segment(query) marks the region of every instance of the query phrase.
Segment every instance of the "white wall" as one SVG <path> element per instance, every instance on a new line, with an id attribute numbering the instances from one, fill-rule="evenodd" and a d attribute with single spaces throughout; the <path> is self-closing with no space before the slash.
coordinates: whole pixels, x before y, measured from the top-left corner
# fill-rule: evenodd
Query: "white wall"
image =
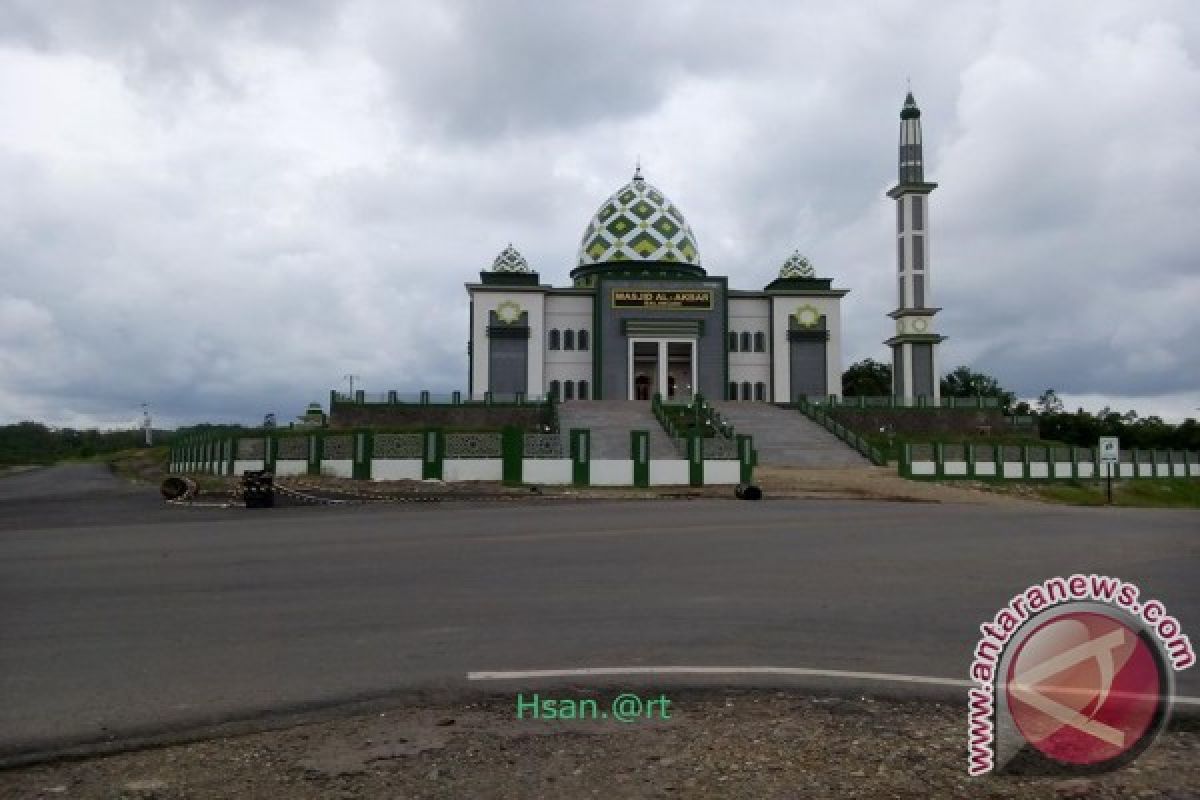
<path id="1" fill-rule="evenodd" d="M 735 484 L 740 483 L 740 462 L 735 460 L 725 460 L 705 459 L 704 464 L 704 481 L 706 485 L 712 485 Z"/>
<path id="2" fill-rule="evenodd" d="M 770 299 L 766 297 L 729 297 L 728 302 L 728 331 L 739 335 L 739 351 L 728 353 L 728 381 L 740 384 L 746 382 L 753 384 L 760 382 L 766 384 L 769 400 L 771 396 L 771 362 L 772 340 L 770 326 Z M 752 334 L 761 332 L 766 340 L 764 353 L 740 351 L 740 335 L 743 331 Z"/>
<path id="3" fill-rule="evenodd" d="M 563 485 L 572 483 L 573 472 L 571 459 L 523 459 L 523 482 L 530 484 Z"/>
<path id="4" fill-rule="evenodd" d="M 588 381 L 590 397 L 592 378 L 593 353 L 595 346 L 595 335 L 592 317 L 593 304 L 591 296 L 565 295 L 546 295 L 545 316 L 545 330 L 541 344 L 544 361 L 543 383 L 538 392 L 548 394 L 550 381 Z M 577 332 L 585 329 L 588 333 L 589 349 L 585 351 L 576 350 L 548 350 L 548 332 L 553 329 L 563 332 L 568 329 Z"/>
<path id="5" fill-rule="evenodd" d="M 545 331 L 544 320 L 544 291 L 537 287 L 505 287 L 501 290 L 477 288 L 470 290 L 473 307 L 473 317 L 471 321 L 471 336 L 473 343 L 472 366 L 472 399 L 481 400 L 488 389 L 488 354 L 489 342 L 486 330 L 490 311 L 496 310 L 500 304 L 509 301 L 515 302 L 522 310 L 527 312 L 530 330 L 527 379 L 527 392 L 531 395 L 541 394 L 543 384 L 543 359 Z"/>
<path id="6" fill-rule="evenodd" d="M 353 475 L 353 463 L 351 459 L 322 460 L 320 470 L 321 474 L 341 478 L 351 478 Z"/>
<path id="7" fill-rule="evenodd" d="M 827 389 L 829 393 L 840 397 L 842 368 L 841 353 L 841 329 L 840 296 L 773 295 L 771 299 L 774 324 L 772 347 L 773 356 L 772 365 L 774 380 L 774 402 L 789 402 L 791 398 L 790 375 L 790 351 L 788 337 L 789 323 L 788 318 L 799 306 L 810 305 L 817 309 L 818 313 L 826 317 L 826 326 L 829 332 L 827 347 L 826 371 Z"/>
<path id="8" fill-rule="evenodd" d="M 448 481 L 501 481 L 503 476 L 503 459 L 491 459 L 446 459 L 443 463 L 443 480 Z"/>
<path id="9" fill-rule="evenodd" d="M 422 480 L 422 459 L 372 459 L 371 475 L 373 480 Z"/>
<path id="10" fill-rule="evenodd" d="M 261 459 L 251 459 L 247 460 L 234 460 L 234 475 L 239 476 L 246 470 L 264 470 L 264 461 Z"/>
<path id="11" fill-rule="evenodd" d="M 308 464 L 307 460 L 299 459 L 276 459 L 274 474 L 280 477 L 286 477 L 303 475 L 307 474 Z"/>
<path id="12" fill-rule="evenodd" d="M 634 462 L 630 459 L 617 459 L 615 460 L 592 460 L 590 466 L 590 484 L 596 486 L 633 486 Z"/>
<path id="13" fill-rule="evenodd" d="M 661 460 L 651 459 L 649 463 L 649 485 L 686 485 L 690 484 L 689 462 L 685 460 Z"/>

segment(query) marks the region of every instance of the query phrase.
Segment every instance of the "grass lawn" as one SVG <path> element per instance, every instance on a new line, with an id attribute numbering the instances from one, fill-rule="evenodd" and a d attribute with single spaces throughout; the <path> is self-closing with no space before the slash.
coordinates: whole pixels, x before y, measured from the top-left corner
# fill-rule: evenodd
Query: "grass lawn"
<path id="1" fill-rule="evenodd" d="M 1115 506 L 1140 507 L 1200 508 L 1200 479 L 1165 479 L 1114 480 L 1113 485 L 1113 502 Z M 1046 500 L 1073 505 L 1106 505 L 1105 481 L 1070 481 L 1035 488 L 1037 494 Z"/>

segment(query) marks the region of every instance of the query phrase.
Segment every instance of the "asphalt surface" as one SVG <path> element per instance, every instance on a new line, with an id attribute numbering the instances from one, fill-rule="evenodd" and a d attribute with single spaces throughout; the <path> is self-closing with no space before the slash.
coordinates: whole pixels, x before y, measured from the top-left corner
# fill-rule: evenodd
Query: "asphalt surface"
<path id="1" fill-rule="evenodd" d="M 800 500 L 748 502 L 712 500 L 229 510 L 168 508 L 151 491 L 127 489 L 96 467 L 81 465 L 0 478 L 0 760 L 419 689 L 464 690 L 467 671 L 634 665 L 791 666 L 964 678 L 980 624 L 1023 587 L 1054 575 L 1092 571 L 1133 580 L 1162 601 L 1200 643 L 1200 514 L 1193 512 Z M 1200 696 L 1200 668 L 1178 675 L 1179 693 Z M 645 676 L 621 681 L 631 687 L 664 683 Z"/>

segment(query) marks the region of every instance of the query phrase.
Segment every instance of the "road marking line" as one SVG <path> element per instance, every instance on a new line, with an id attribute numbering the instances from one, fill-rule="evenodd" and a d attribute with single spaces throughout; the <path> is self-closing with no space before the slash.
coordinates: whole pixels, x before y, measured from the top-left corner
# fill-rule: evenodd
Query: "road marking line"
<path id="1" fill-rule="evenodd" d="M 550 678 L 657 675 L 691 675 L 736 676 L 771 675 L 801 677 L 816 677 L 907 684 L 917 684 L 966 688 L 978 686 L 977 682 L 969 680 L 904 674 L 835 670 L 795 667 L 759 666 L 622 666 L 618 667 L 603 667 L 501 671 L 469 671 L 466 676 L 468 681 L 496 681 Z M 1177 696 L 1172 699 L 1175 705 L 1200 706 L 1200 697 Z"/>

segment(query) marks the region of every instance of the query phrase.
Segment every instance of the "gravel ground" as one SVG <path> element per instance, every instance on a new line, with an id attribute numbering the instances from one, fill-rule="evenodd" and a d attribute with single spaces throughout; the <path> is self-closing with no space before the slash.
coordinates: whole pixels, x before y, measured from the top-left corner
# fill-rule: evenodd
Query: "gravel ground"
<path id="1" fill-rule="evenodd" d="M 1002 776 L 972 779 L 965 776 L 964 708 L 927 702 L 817 697 L 794 693 L 733 689 L 669 693 L 671 719 L 635 722 L 515 720 L 512 694 L 459 703 L 389 708 L 290 728 L 0 772 L 0 798 L 339 798 L 362 797 L 463 798 L 601 797 L 706 798 L 942 798 L 1200 798 L 1200 730 L 1175 726 L 1133 765 L 1117 772 L 1089 778 Z M 603 709 L 615 695 L 555 689 L 554 697 L 597 697 Z"/>

